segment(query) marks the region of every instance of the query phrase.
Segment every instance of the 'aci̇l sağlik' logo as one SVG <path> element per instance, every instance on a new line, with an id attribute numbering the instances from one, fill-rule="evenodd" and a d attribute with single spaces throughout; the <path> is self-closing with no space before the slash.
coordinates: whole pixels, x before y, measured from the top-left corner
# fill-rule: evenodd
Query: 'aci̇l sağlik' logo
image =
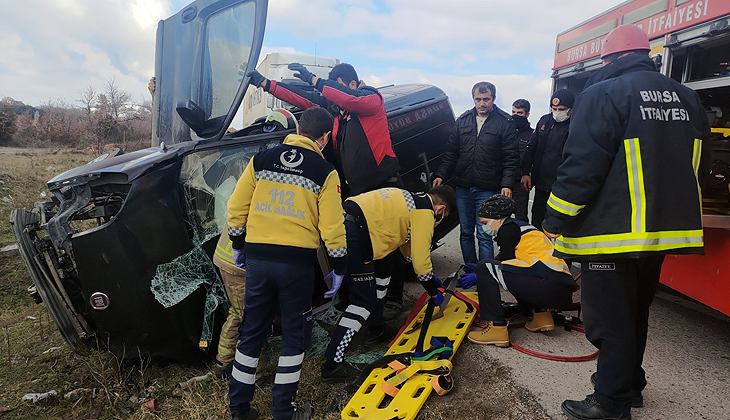
<path id="1" fill-rule="evenodd" d="M 280 160 L 283 165 L 290 168 L 294 168 L 298 166 L 303 162 L 304 156 L 299 152 L 295 149 L 290 149 L 292 150 L 284 151 L 280 156 Z"/>

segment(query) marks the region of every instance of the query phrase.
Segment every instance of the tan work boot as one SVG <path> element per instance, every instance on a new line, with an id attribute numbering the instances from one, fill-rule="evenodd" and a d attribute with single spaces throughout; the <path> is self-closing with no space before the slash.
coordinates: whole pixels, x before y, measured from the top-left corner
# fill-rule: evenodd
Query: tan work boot
<path id="1" fill-rule="evenodd" d="M 546 311 L 544 312 L 534 312 L 532 320 L 525 323 L 525 328 L 529 331 L 533 332 L 546 331 L 555 331 L 555 325 L 550 311 Z"/>
<path id="2" fill-rule="evenodd" d="M 495 326 L 491 321 L 486 323 L 485 327 L 479 330 L 470 332 L 467 337 L 472 342 L 476 344 L 488 345 L 491 344 L 501 347 L 509 347 L 509 341 L 508 326 Z"/>

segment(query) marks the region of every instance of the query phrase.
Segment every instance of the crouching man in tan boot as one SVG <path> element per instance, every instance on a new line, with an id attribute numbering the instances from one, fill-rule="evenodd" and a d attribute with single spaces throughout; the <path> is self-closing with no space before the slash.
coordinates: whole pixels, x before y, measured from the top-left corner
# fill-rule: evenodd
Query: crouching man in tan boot
<path id="1" fill-rule="evenodd" d="M 533 319 L 524 326 L 531 332 L 555 330 L 554 323 L 548 308 L 566 308 L 572 303 L 572 293 L 578 289 L 566 263 L 561 259 L 553 257 L 553 244 L 545 234 L 529 224 L 511 217 L 515 209 L 515 202 L 509 197 L 499 194 L 495 194 L 484 201 L 479 208 L 478 215 L 485 232 L 495 238 L 500 251 L 497 260 L 485 259 L 481 261 L 473 268 L 474 272 L 463 274 L 459 280 L 459 287 L 469 288 L 476 284 L 479 300 L 481 319 L 477 325 L 481 328 L 468 334 L 468 339 L 475 344 L 491 344 L 501 347 L 509 347 L 509 336 L 500 297 L 500 286 L 514 295 L 519 303 L 536 309 Z"/>

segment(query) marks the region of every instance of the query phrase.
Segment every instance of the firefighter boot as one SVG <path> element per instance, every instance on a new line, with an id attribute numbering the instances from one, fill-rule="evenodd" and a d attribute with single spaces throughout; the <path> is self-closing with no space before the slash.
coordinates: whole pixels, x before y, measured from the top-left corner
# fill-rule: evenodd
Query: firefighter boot
<path id="1" fill-rule="evenodd" d="M 509 337 L 507 325 L 499 326 L 494 325 L 492 321 L 487 322 L 485 327 L 480 330 L 470 332 L 467 337 L 472 343 L 487 345 L 492 344 L 501 347 L 509 347 Z"/>
<path id="2" fill-rule="evenodd" d="M 533 311 L 533 319 L 525 323 L 525 327 L 529 332 L 551 331 L 555 331 L 555 325 L 550 311 L 538 312 Z"/>

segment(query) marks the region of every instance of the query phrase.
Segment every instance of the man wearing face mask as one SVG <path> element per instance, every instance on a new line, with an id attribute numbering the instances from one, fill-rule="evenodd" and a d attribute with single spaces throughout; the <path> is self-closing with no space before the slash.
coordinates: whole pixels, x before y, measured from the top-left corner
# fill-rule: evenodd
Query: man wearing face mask
<path id="1" fill-rule="evenodd" d="M 250 405 L 255 389 L 254 380 L 263 342 L 274 318 L 276 306 L 280 307 L 282 327 L 281 353 L 272 389 L 273 399 L 271 411 L 275 420 L 304 420 L 312 418 L 313 408 L 307 404 L 295 408 L 293 401 L 296 394 L 305 350 L 311 337 L 312 319 L 311 305 L 314 282 L 312 265 L 322 239 L 334 270 L 331 274 L 334 284 L 340 283 L 345 273 L 347 250 L 339 178 L 334 166 L 324 160 L 321 151 L 327 143 L 332 129 L 333 117 L 323 108 L 311 108 L 302 113 L 297 133 L 286 136 L 282 145 L 258 153 L 249 162 L 228 202 L 228 233 L 232 243 L 234 264 L 246 267 L 245 301 L 229 388 L 231 420 L 249 420 L 257 418 L 257 411 Z"/>
<path id="2" fill-rule="evenodd" d="M 551 113 L 542 116 L 538 122 L 536 128 L 527 145 L 521 161 L 521 169 L 522 175 L 521 184 L 523 189 L 528 192 L 534 186 L 535 192 L 533 201 L 531 223 L 539 229 L 545 216 L 547 203 L 553 184 L 556 180 L 558 167 L 563 162 L 562 151 L 569 133 L 570 117 L 575 99 L 573 93 L 566 89 L 559 89 L 551 97 Z"/>
<path id="3" fill-rule="evenodd" d="M 524 151 L 533 133 L 533 130 L 528 120 L 531 106 L 529 102 L 525 99 L 517 99 L 512 105 L 512 117 L 515 122 L 517 133 L 518 144 L 521 160 L 524 153 Z M 515 212 L 516 218 L 525 222 L 529 222 L 528 215 L 528 210 L 529 192 L 520 187 L 516 187 L 512 192 L 512 197 L 516 203 Z"/>
<path id="4" fill-rule="evenodd" d="M 501 253 L 494 259 L 486 259 L 478 262 L 474 273 L 463 274 L 459 280 L 459 287 L 470 288 L 476 283 L 480 308 L 480 323 L 476 325 L 479 329 L 470 333 L 466 338 L 477 344 L 488 344 L 504 347 L 509 346 L 509 336 L 499 290 L 500 286 L 511 293 L 519 303 L 534 308 L 533 318 L 524 325 L 530 332 L 551 331 L 555 329 L 554 322 L 548 308 L 564 308 L 572 303 L 572 294 L 577 288 L 566 263 L 561 259 L 552 256 L 554 248 L 549 238 L 541 231 L 525 222 L 510 217 L 515 209 L 515 203 L 511 198 L 497 194 L 481 203 L 478 215 L 483 230 L 495 239 Z"/>
<path id="5" fill-rule="evenodd" d="M 483 200 L 498 192 L 510 196 L 519 183 L 519 151 L 517 143 L 515 124 L 511 116 L 493 104 L 496 99 L 496 87 L 490 82 L 479 82 L 472 87 L 472 95 L 475 107 L 461 115 L 456 121 L 448 140 L 440 165 L 434 173 L 433 186 L 438 186 L 452 175 L 455 176 L 457 202 L 459 207 L 460 233 L 460 244 L 464 262 L 474 264 L 480 259 L 493 258 L 494 253 L 492 239 L 481 230 L 477 218 L 477 210 Z M 478 259 L 474 244 L 474 236 L 475 228 L 478 244 Z"/>
<path id="6" fill-rule="evenodd" d="M 323 383 L 347 382 L 355 378 L 361 373 L 358 368 L 344 361 L 344 355 L 353 337 L 367 321 L 370 330 L 384 329 L 383 303 L 391 277 L 392 261 L 388 256 L 398 249 L 412 263 L 416 276 L 437 306 L 444 300 L 439 290 L 440 282 L 433 272 L 430 254 L 434 228 L 457 206 L 453 189 L 445 184 L 431 189 L 427 194 L 411 192 L 395 188 L 385 188 L 348 198 L 344 203 L 348 253 L 348 274 L 345 281 L 349 284 L 350 302 L 333 334 L 325 355 L 325 362 L 321 369 Z M 333 284 L 333 291 L 340 285 Z"/>

